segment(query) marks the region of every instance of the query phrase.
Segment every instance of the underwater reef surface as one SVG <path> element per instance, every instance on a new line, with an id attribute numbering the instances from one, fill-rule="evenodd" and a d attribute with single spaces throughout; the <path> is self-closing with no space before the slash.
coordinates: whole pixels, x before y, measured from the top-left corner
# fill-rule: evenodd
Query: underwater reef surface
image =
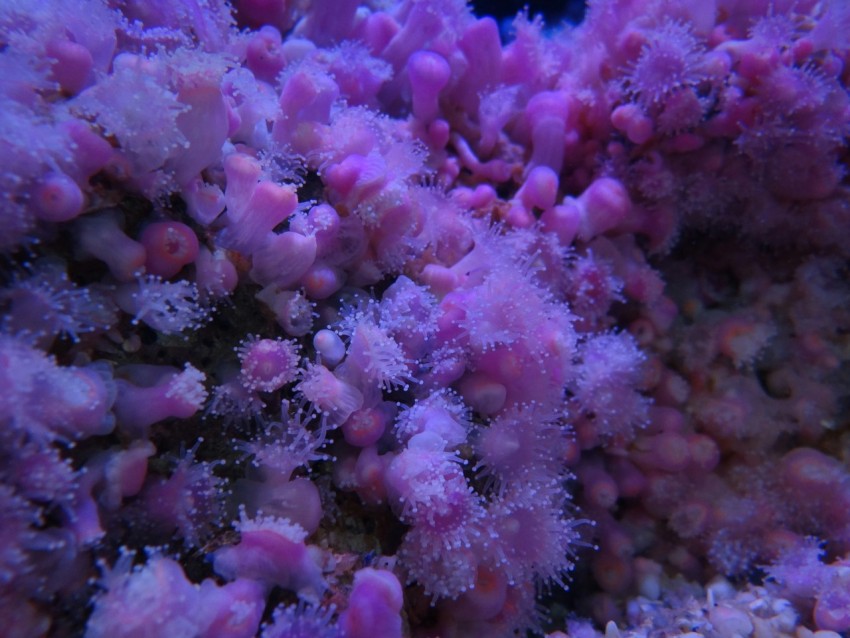
<path id="1" fill-rule="evenodd" d="M 507 26 L 457 0 L 235 0 L 6 0 L 0 6 L 0 398 L 0 611 L 3 636 L 422 638 L 525 636 L 834 638 L 850 630 L 850 374 L 850 205 L 848 189 L 850 6 L 839 0 L 598 0 L 541 18 L 523 11 Z"/>

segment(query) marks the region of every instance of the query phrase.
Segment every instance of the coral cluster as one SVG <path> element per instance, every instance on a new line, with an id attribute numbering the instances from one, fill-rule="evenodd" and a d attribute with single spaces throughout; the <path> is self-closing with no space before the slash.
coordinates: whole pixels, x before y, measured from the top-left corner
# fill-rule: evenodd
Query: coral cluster
<path id="1" fill-rule="evenodd" d="M 833 636 L 850 631 L 850 437 L 846 416 L 850 346 L 850 197 L 846 176 L 850 122 L 850 12 L 840 0 L 594 0 L 580 25 L 548 25 L 522 12 L 507 31 L 460 0 L 149 0 L 6 0 L 0 4 L 0 276 L 0 605 L 5 635 L 245 638 L 524 636 Z"/>

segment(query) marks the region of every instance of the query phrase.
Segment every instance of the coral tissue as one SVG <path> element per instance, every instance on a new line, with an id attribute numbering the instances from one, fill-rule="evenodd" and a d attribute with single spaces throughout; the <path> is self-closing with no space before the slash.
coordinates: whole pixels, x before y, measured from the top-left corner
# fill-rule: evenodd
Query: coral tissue
<path id="1" fill-rule="evenodd" d="M 850 336 L 848 140 L 850 133 L 850 10 L 844 0 L 592 0 L 579 23 L 522 13 L 504 23 L 453 0 L 3 0 L 0 7 L 0 606 L 4 636 L 187 638 L 595 637 L 834 638 L 850 631 Z"/>

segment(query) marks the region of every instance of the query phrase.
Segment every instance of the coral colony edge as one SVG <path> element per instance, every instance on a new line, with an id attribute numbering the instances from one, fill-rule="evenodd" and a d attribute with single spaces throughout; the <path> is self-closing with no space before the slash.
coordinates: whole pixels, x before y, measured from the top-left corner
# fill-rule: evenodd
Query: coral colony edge
<path id="1" fill-rule="evenodd" d="M 850 204 L 847 167 L 850 130 L 850 4 L 841 0 L 594 0 L 577 26 L 520 13 L 507 27 L 452 0 L 1 0 L 0 22 L 0 636 L 107 638 L 526 638 L 836 638 L 850 631 Z"/>

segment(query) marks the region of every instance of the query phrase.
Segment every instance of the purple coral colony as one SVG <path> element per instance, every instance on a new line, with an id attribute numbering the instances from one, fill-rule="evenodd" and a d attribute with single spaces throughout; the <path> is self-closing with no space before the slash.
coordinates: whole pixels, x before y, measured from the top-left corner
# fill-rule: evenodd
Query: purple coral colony
<path id="1" fill-rule="evenodd" d="M 504 35 L 493 18 L 476 16 L 463 0 L 235 0 L 3 0 L 0 4 L 0 393 L 0 634 L 7 637 L 343 638 L 566 637 L 834 638 L 850 629 L 850 285 L 850 201 L 846 176 L 850 130 L 850 5 L 842 0 L 595 0 L 578 26 L 550 25 L 523 12 Z"/>

